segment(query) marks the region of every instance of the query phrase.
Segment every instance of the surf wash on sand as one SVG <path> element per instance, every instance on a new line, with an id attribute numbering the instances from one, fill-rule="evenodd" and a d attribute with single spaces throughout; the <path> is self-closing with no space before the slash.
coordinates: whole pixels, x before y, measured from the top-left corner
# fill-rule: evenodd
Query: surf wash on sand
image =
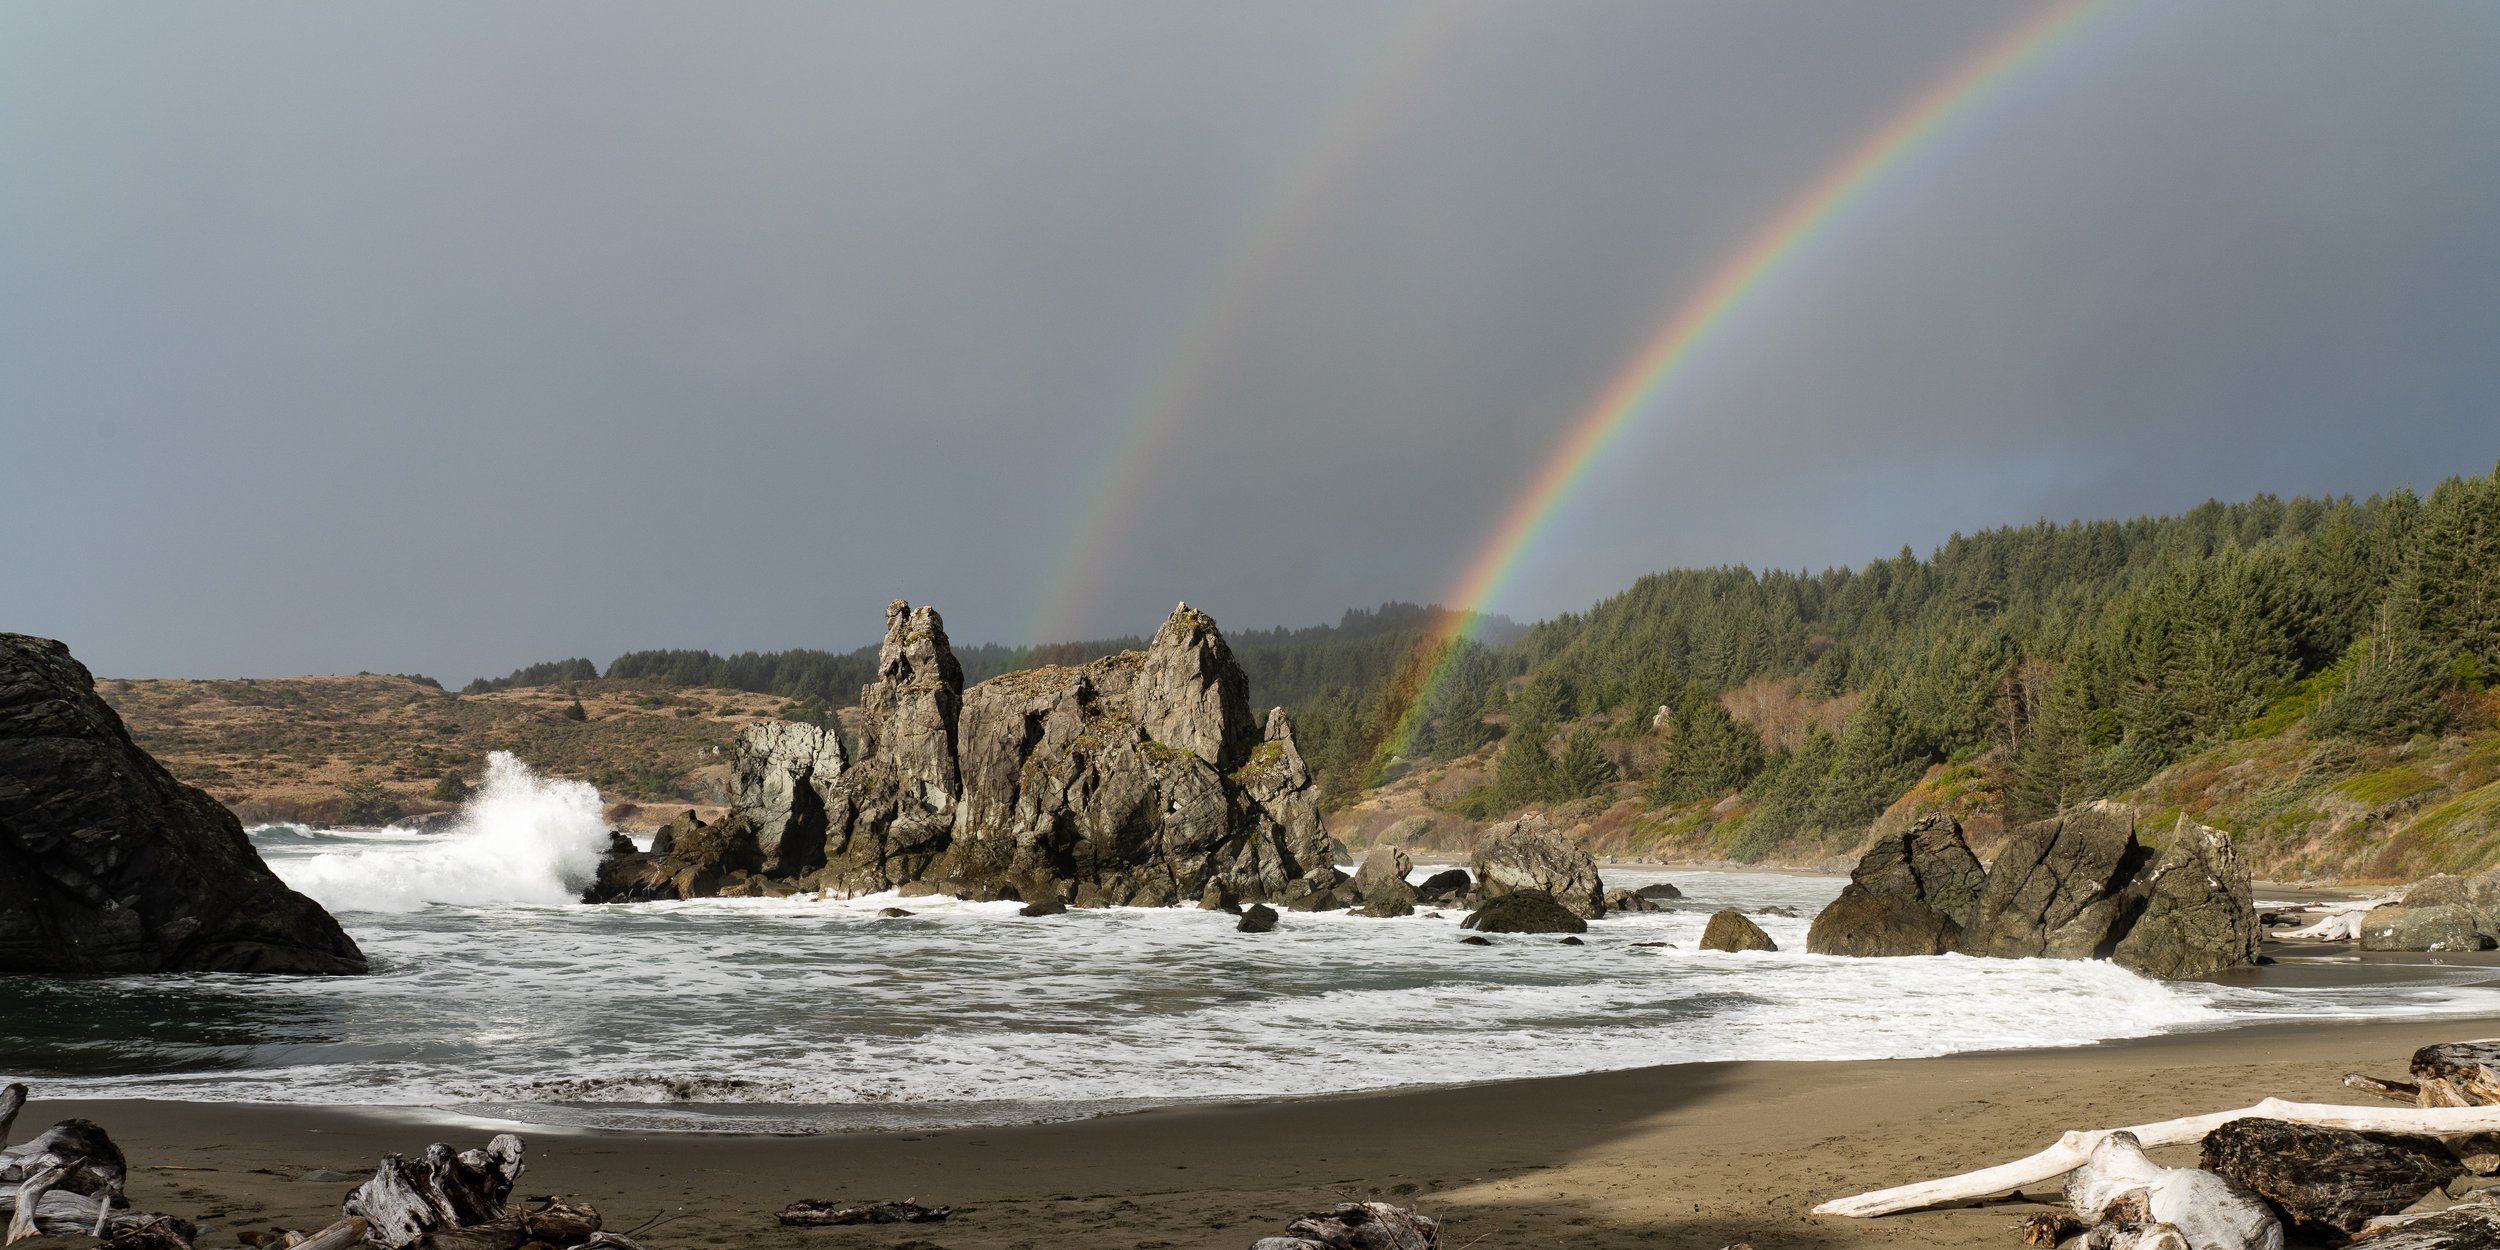
<path id="1" fill-rule="evenodd" d="M 1630 887 L 1671 879 L 1687 895 L 1664 912 L 1610 916 L 1573 947 L 1522 934 L 1489 949 L 1460 945 L 1457 914 L 1382 920 L 1328 912 L 1291 914 L 1273 934 L 1238 935 L 1230 915 L 1187 908 L 1102 908 L 1031 920 L 1015 904 L 890 895 L 583 905 L 576 900 L 608 836 L 591 786 L 541 777 L 500 755 L 454 829 L 442 834 L 262 827 L 252 837 L 279 876 L 335 911 L 375 964 L 372 976 L 345 979 L 189 978 L 35 984 L 61 1020 L 95 1019 L 93 1034 L 64 1041 L 76 1070 L 43 1080 L 58 1095 L 461 1107 L 527 1122 L 670 1130 L 809 1131 L 1048 1121 L 1154 1105 L 1278 1098 L 1739 1058 L 1862 1059 L 2043 1047 L 2265 1021 L 2500 1013 L 2500 995 L 2463 969 L 2399 982 L 2307 984 L 2291 970 L 2228 984 L 2150 981 L 2104 962 L 1940 957 L 1860 960 L 1802 954 L 1807 918 L 1839 892 L 1837 877 L 1609 868 L 1607 881 Z M 1782 950 L 1731 955 L 1694 949 L 1709 914 L 1726 906 L 1751 912 Z"/>

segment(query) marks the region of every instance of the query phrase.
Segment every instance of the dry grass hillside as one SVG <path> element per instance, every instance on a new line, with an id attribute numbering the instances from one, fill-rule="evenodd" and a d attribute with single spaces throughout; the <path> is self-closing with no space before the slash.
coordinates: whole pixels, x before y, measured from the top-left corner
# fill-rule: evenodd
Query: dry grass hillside
<path id="1" fill-rule="evenodd" d="M 747 692 L 600 680 L 459 696 L 403 676 L 360 675 L 223 681 L 102 679 L 97 690 L 121 715 L 138 741 L 182 780 L 202 787 L 251 823 L 271 821 L 371 824 L 454 809 L 457 784 L 478 782 L 489 751 L 510 751 L 544 774 L 592 782 L 610 802 L 611 818 L 627 826 L 654 824 L 686 806 L 715 807 L 723 797 L 730 744 L 743 726 L 784 713 L 783 700 Z"/>

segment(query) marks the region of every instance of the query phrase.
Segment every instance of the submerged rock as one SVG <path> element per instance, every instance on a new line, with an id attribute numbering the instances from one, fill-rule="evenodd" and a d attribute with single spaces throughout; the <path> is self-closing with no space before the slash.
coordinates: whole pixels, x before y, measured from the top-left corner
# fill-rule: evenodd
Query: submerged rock
<path id="1" fill-rule="evenodd" d="M 1656 901 L 1676 900 L 1685 897 L 1684 893 L 1672 883 L 1660 882 L 1637 887 L 1633 892 L 1641 898 Z"/>
<path id="2" fill-rule="evenodd" d="M 1250 933 L 1263 933 L 1272 931 L 1277 928 L 1279 921 L 1278 913 L 1263 904 L 1254 904 L 1243 910 L 1236 926 L 1237 932 Z"/>
<path id="3" fill-rule="evenodd" d="M 1555 828 L 1540 814 L 1533 813 L 1489 828 L 1480 835 L 1470 862 L 1481 895 L 1489 899 L 1517 892 L 1543 893 L 1583 920 L 1599 918 L 1605 914 L 1604 888 L 1594 858 Z"/>
<path id="4" fill-rule="evenodd" d="M 1587 922 L 1549 895 L 1534 891 L 1521 891 L 1493 898 L 1462 920 L 1461 927 L 1488 933 L 1583 933 L 1587 931 Z"/>
<path id="5" fill-rule="evenodd" d="M 285 885 L 263 862 L 234 815 L 201 790 L 180 783 L 132 740 L 117 714 L 95 693 L 93 677 L 60 642 L 0 632 L 0 974 L 112 974 L 192 972 L 343 974 L 367 971 L 366 958 L 326 910 Z"/>
<path id="6" fill-rule="evenodd" d="M 1603 900 L 1607 913 L 1649 913 L 1667 910 L 1661 904 L 1628 889 L 1610 888 L 1604 892 Z"/>
<path id="7" fill-rule="evenodd" d="M 1976 914 L 1988 877 L 1954 820 L 1931 816 L 1895 833 L 1878 838 L 1859 861 L 1841 895 L 1813 919 L 1806 946 L 1810 953 L 1858 956 L 1917 956 L 1945 954 L 1959 946 L 1964 928 Z"/>
<path id="8" fill-rule="evenodd" d="M 1742 912 L 1734 909 L 1725 909 L 1713 914 L 1707 923 L 1704 934 L 1698 945 L 1698 949 L 1728 952 L 1761 951 L 1777 951 L 1777 945 L 1763 930 Z"/>

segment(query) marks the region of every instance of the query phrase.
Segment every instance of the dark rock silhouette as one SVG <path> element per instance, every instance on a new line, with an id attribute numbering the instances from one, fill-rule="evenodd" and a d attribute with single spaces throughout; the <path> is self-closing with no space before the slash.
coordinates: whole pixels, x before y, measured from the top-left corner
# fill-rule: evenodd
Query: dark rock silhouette
<path id="1" fill-rule="evenodd" d="M 119 717 L 95 694 L 93 677 L 59 642 L 0 632 L 0 973 L 128 974 L 170 971 L 337 974 L 366 972 L 366 959 L 326 910 L 281 882 L 255 852 L 236 817 L 202 791 L 179 782 L 131 739 Z"/>

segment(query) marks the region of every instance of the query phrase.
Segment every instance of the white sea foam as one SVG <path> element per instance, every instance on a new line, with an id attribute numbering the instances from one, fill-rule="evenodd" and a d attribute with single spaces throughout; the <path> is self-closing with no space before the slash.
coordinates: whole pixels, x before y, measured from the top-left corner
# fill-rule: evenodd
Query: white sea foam
<path id="1" fill-rule="evenodd" d="M 273 868 L 331 900 L 378 967 L 373 977 L 44 982 L 47 1018 L 98 1021 L 86 1050 L 14 1053 L 0 1036 L 0 1071 L 50 1069 L 43 1086 L 70 1095 L 456 1106 L 537 1122 L 648 1128 L 774 1131 L 1052 1120 L 1154 1104 L 1284 1097 L 1737 1058 L 1820 1059 L 1910 1057 L 1982 1049 L 2060 1046 L 2265 1020 L 2500 1014 L 2485 968 L 2411 968 L 2368 983 L 2330 983 L 2260 968 L 2227 984 L 2149 981 L 2108 963 L 1964 958 L 1852 959 L 1802 954 L 1808 917 L 1839 892 L 1839 879 L 1746 873 L 1608 871 L 1612 885 L 1672 879 L 1690 896 L 1668 911 L 1606 918 L 1573 947 L 1542 936 L 1505 935 L 1488 948 L 1460 944 L 1457 913 L 1390 920 L 1296 912 L 1273 934 L 1236 934 L 1231 917 L 1190 908 L 1082 910 L 1041 920 L 1016 916 L 1017 905 L 928 897 L 738 899 L 562 908 L 603 837 L 587 789 L 538 783 L 513 764 L 453 835 L 262 830 L 256 835 Z M 1723 955 L 1694 948 L 1710 912 L 1730 905 L 1757 915 L 1782 951 Z"/>
<path id="2" fill-rule="evenodd" d="M 463 807 L 457 826 L 437 836 L 391 831 L 401 836 L 358 839 L 367 845 L 301 857 L 273 857 L 272 866 L 287 883 L 335 912 L 412 912 L 438 903 L 464 906 L 555 905 L 575 902 L 593 877 L 609 836 L 597 790 L 588 783 L 541 777 L 508 752 L 491 753 L 482 785 Z"/>

